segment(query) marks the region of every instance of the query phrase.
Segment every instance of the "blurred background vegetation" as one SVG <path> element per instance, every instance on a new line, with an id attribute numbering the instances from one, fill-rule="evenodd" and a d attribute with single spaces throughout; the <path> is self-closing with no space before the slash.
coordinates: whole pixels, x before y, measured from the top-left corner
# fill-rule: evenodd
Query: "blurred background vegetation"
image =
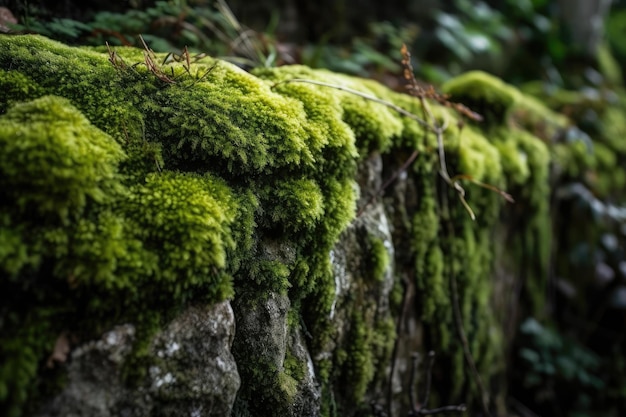
<path id="1" fill-rule="evenodd" d="M 403 89 L 400 47 L 405 42 L 411 49 L 417 78 L 436 85 L 467 70 L 481 69 L 499 76 L 569 117 L 573 125 L 554 139 L 552 180 L 553 252 L 544 309 L 521 309 L 508 379 L 511 407 L 519 416 L 626 416 L 626 168 L 626 96 L 623 70 L 626 59 L 626 0 L 385 0 L 325 0 L 203 1 L 97 0 L 48 2 L 44 0 L 0 0 L 0 5 L 11 11 L 16 21 L 5 18 L 1 25 L 13 31 L 40 33 L 71 44 L 104 45 L 139 45 L 139 33 L 154 51 L 181 53 L 186 45 L 190 51 L 223 57 L 247 69 L 256 67 L 301 64 L 377 79 L 394 89 Z"/>

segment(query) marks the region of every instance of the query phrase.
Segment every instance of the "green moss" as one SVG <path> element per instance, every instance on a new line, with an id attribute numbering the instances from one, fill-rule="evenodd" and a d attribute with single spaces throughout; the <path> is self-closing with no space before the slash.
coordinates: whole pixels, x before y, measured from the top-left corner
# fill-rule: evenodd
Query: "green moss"
<path id="1" fill-rule="evenodd" d="M 44 94 L 43 89 L 29 77 L 21 72 L 13 71 L 7 71 L 3 69 L 0 69 L 0 89 L 5 93 L 0 99 L 0 114 L 5 113 L 10 106 L 15 103 L 40 97 Z"/>
<path id="2" fill-rule="evenodd" d="M 438 305 L 447 304 L 443 274 L 442 253 L 438 246 L 437 236 L 439 231 L 440 223 L 434 187 L 432 182 L 433 176 L 427 176 L 425 171 L 419 171 L 418 179 L 421 186 L 419 205 L 413 218 L 412 231 L 412 245 L 415 252 L 415 275 L 420 297 L 422 301 L 422 319 L 429 321 L 432 317 Z"/>
<path id="3" fill-rule="evenodd" d="M 342 390 L 347 397 L 343 400 L 352 401 L 356 404 L 361 403 L 366 392 L 372 383 L 377 372 L 381 373 L 380 377 L 384 379 L 384 369 L 391 354 L 395 337 L 395 327 L 392 320 L 379 320 L 375 322 L 374 328 L 368 328 L 363 318 L 355 311 L 352 319 L 348 337 L 349 343 L 343 357 L 338 357 L 338 364 L 345 369 L 342 378 L 343 386 Z"/>
<path id="4" fill-rule="evenodd" d="M 403 129 L 402 119 L 397 116 L 392 110 L 380 104 L 369 101 L 349 93 L 340 91 L 331 87 L 323 87 L 308 85 L 300 83 L 279 84 L 277 91 L 285 92 L 292 91 L 316 91 L 315 95 L 331 95 L 341 107 L 339 113 L 342 117 L 343 122 L 347 123 L 356 138 L 356 143 L 361 155 L 366 155 L 374 149 L 385 151 L 390 148 L 393 138 L 400 135 Z M 367 94 L 376 96 L 381 90 L 388 94 L 388 90 L 380 88 L 380 84 L 338 74 L 323 70 L 314 70 L 301 66 L 293 66 L 276 69 L 264 69 L 255 71 L 254 74 L 262 78 L 278 82 L 295 78 L 312 80 L 355 90 Z"/>
<path id="5" fill-rule="evenodd" d="M 295 380 L 299 382 L 303 380 L 306 374 L 307 370 L 307 365 L 302 361 L 297 359 L 290 350 L 288 350 L 285 357 L 284 365 L 284 372 L 291 376 Z"/>
<path id="6" fill-rule="evenodd" d="M 290 279 L 290 271 L 289 267 L 280 261 L 264 260 L 254 260 L 249 267 L 247 278 L 258 286 L 266 291 L 270 291 L 279 293 L 286 293 L 290 286 L 289 277 Z"/>
<path id="7" fill-rule="evenodd" d="M 234 171 L 245 180 L 246 176 L 284 167 L 313 163 L 313 156 L 306 142 L 307 135 L 304 129 L 305 120 L 301 103 L 272 93 L 268 86 L 256 78 L 225 63 L 219 63 L 203 80 L 188 87 L 183 86 L 163 89 L 155 92 L 152 100 L 140 103 L 149 117 L 154 139 L 162 142 L 175 167 L 183 168 L 195 160 L 200 164 L 214 164 L 228 172 Z"/>
<path id="8" fill-rule="evenodd" d="M 567 117 L 551 110 L 539 100 L 529 95 L 522 95 L 520 99 L 510 111 L 508 119 L 508 126 L 524 130 L 546 143 L 552 142 L 570 123 Z"/>
<path id="9" fill-rule="evenodd" d="M 526 183 L 531 173 L 528 164 L 528 156 L 524 150 L 520 148 L 519 144 L 513 140 L 509 140 L 510 136 L 506 135 L 501 141 L 496 141 L 494 144 L 500 153 L 503 169 L 508 178 L 508 183 L 511 184 L 521 185 Z"/>
<path id="10" fill-rule="evenodd" d="M 442 189 L 436 187 L 436 166 L 417 162 L 414 177 L 417 185 L 418 199 L 412 226 L 412 243 L 415 253 L 415 269 L 421 316 L 428 329 L 430 340 L 453 372 L 442 384 L 453 389 L 441 398 L 444 402 L 462 395 L 471 403 L 471 385 L 465 372 L 464 356 L 461 346 L 456 341 L 458 331 L 454 316 L 452 281 L 456 282 L 462 323 L 475 361 L 485 381 L 497 370 L 502 360 L 497 342 L 502 340 L 491 302 L 493 287 L 487 278 L 491 273 L 493 242 L 492 228 L 498 223 L 504 200 L 496 192 L 476 186 L 477 181 L 512 193 L 518 205 L 525 209 L 523 236 L 516 243 L 521 249 L 523 262 L 540 266 L 527 281 L 527 289 L 535 308 L 539 309 L 549 250 L 548 232 L 549 174 L 550 152 L 542 138 L 553 134 L 565 124 L 561 116 L 550 118 L 554 114 L 539 103 L 493 77 L 480 73 L 469 73 L 449 82 L 444 88 L 454 101 L 459 101 L 486 116 L 487 123 L 463 128 L 450 127 L 444 136 L 448 170 L 452 176 L 459 175 L 465 189 L 467 202 L 478 217 L 474 223 L 459 202 L 457 192 L 442 182 Z"/>
<path id="11" fill-rule="evenodd" d="M 358 403 L 362 400 L 368 385 L 374 376 L 375 368 L 373 361 L 374 359 L 369 345 L 371 342 L 371 332 L 367 330 L 360 315 L 355 314 L 352 319 L 349 337 L 350 342 L 349 349 L 346 354 L 346 370 L 345 381 L 348 386 L 348 395 L 350 399 Z"/>
<path id="12" fill-rule="evenodd" d="M 297 393 L 298 385 L 298 381 L 290 375 L 286 373 L 282 372 L 283 373 L 279 373 L 278 380 L 279 378 L 279 387 L 281 391 L 285 393 L 286 397 L 286 402 L 288 403 L 292 402 Z"/>
<path id="13" fill-rule="evenodd" d="M 502 176 L 500 156 L 497 150 L 487 138 L 470 128 L 468 128 L 459 133 L 459 153 L 458 174 L 466 175 L 477 181 L 491 184 L 497 186 Z"/>
<path id="14" fill-rule="evenodd" d="M 273 222 L 282 224 L 291 232 L 299 232 L 313 229 L 324 213 L 324 197 L 319 186 L 315 181 L 308 179 L 299 179 L 295 180 L 288 180 L 269 188 L 267 192 L 268 201 L 267 206 L 269 210 L 268 214 Z"/>
<path id="15" fill-rule="evenodd" d="M 386 272 L 390 262 L 390 256 L 386 246 L 384 240 L 372 235 L 368 235 L 368 249 L 369 254 L 368 255 L 369 259 L 366 266 L 371 273 L 372 278 L 376 281 L 381 282 L 384 280 Z"/>
<path id="16" fill-rule="evenodd" d="M 46 218 L 53 218 L 65 223 L 80 216 L 89 201 L 104 203 L 109 196 L 117 192 L 116 166 L 124 157 L 122 150 L 112 138 L 91 125 L 87 119 L 65 99 L 47 96 L 27 103 L 19 103 L 12 107 L 0 119 L 0 182 L 15 210 L 28 215 L 36 214 Z"/>
<path id="17" fill-rule="evenodd" d="M 235 218 L 237 207 L 231 191 L 223 182 L 208 174 L 201 176 L 190 174 L 165 173 L 149 175 L 143 184 L 131 187 L 128 199 L 122 202 L 123 209 L 137 228 L 137 236 L 145 242 L 144 249 L 160 253 L 159 260 L 159 270 L 153 279 L 157 281 L 170 282 L 176 295 L 186 287 L 205 282 L 215 269 L 223 269 L 226 265 L 226 250 L 234 245 L 230 235 L 230 225 Z M 219 289 L 216 294 L 218 299 L 222 299 L 231 294 L 232 289 Z"/>
<path id="18" fill-rule="evenodd" d="M 445 83 L 442 87 L 443 92 L 450 95 L 451 101 L 462 103 L 482 115 L 486 119 L 488 123 L 498 124 L 503 122 L 506 111 L 518 100 L 520 93 L 513 87 L 506 84 L 499 79 L 489 74 L 479 71 L 471 71 L 455 78 Z"/>

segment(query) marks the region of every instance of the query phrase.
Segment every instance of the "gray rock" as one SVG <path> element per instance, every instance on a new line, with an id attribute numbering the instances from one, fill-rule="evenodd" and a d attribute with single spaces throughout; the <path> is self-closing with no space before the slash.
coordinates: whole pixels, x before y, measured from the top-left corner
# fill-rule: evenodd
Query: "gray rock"
<path id="1" fill-rule="evenodd" d="M 292 401 L 291 408 L 293 416 L 312 417 L 316 417 L 320 415 L 321 390 L 316 378 L 313 362 L 301 333 L 301 331 L 291 330 L 288 344 L 288 348 L 296 361 L 301 364 L 305 364 L 305 370 L 303 378 L 298 382 L 297 392 Z"/>
<path id="2" fill-rule="evenodd" d="M 254 353 L 258 360 L 272 364 L 278 369 L 282 369 L 286 351 L 288 330 L 287 325 L 287 316 L 290 306 L 289 298 L 285 294 L 269 293 L 263 300 L 259 300 L 252 306 L 243 307 L 246 313 L 238 316 L 238 334 L 244 335 L 244 342 L 246 346 L 245 352 Z"/>
<path id="3" fill-rule="evenodd" d="M 121 373 L 122 367 L 131 352 L 136 328 L 130 324 L 119 326 L 103 335 L 101 339 L 83 344 L 73 350 L 67 369 L 67 383 L 63 391 L 43 406 L 37 416 L 44 417 L 62 416 L 66 417 L 161 416 L 229 416 L 240 382 L 237 367 L 230 351 L 235 329 L 234 316 L 229 302 L 224 302 L 208 307 L 190 307 L 170 323 L 154 337 L 150 345 L 150 360 L 153 364 L 144 383 L 132 388 L 125 385 Z"/>
<path id="4" fill-rule="evenodd" d="M 149 370 L 150 381 L 147 390 L 154 399 L 159 416 L 228 416 L 240 385 L 240 380 L 236 365 L 230 349 L 234 336 L 234 315 L 229 302 L 222 302 L 209 308 L 191 307 L 173 321 L 154 339 L 151 349 L 153 354 L 160 359 Z"/>

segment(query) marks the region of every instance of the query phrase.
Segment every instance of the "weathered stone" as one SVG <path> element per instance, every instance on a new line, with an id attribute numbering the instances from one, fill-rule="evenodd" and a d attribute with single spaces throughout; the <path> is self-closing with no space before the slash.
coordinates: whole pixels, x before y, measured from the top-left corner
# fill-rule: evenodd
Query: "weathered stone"
<path id="1" fill-rule="evenodd" d="M 105 334 L 100 340 L 86 343 L 74 349 L 67 367 L 68 381 L 63 391 L 43 407 L 37 415 L 41 417 L 66 416 L 78 417 L 143 416 L 229 416 L 240 381 L 236 365 L 230 352 L 230 347 L 234 334 L 234 317 L 229 302 L 223 302 L 210 307 L 190 307 L 170 323 L 154 337 L 149 349 L 151 366 L 144 382 L 135 388 L 124 384 L 121 373 L 123 365 L 131 353 L 136 329 L 130 324 L 119 326 Z"/>
<path id="2" fill-rule="evenodd" d="M 290 333 L 288 341 L 290 351 L 294 358 L 298 363 L 306 365 L 302 378 L 298 383 L 297 388 L 297 392 L 293 399 L 291 408 L 293 416 L 300 416 L 315 417 L 320 416 L 320 410 L 321 392 L 318 380 L 315 374 L 314 365 L 301 331 L 293 329 Z"/>
<path id="3" fill-rule="evenodd" d="M 159 410 L 159 416 L 224 416 L 230 413 L 240 382 L 236 364 L 230 351 L 235 329 L 233 312 L 229 302 L 223 302 L 209 308 L 197 307 L 190 308 L 168 325 L 153 341 L 151 351 L 161 360 L 150 368 L 150 386 L 148 390 L 155 400 L 155 405 Z"/>
<path id="4" fill-rule="evenodd" d="M 86 343 L 73 350 L 70 361 L 67 366 L 68 382 L 64 390 L 49 403 L 44 406 L 38 415 L 42 417 L 63 416 L 79 417 L 80 416 L 107 417 L 112 416 L 111 411 L 127 394 L 126 390 L 120 380 L 121 365 L 132 349 L 132 345 L 135 334 L 135 327 L 127 324 L 119 326 L 103 335 L 100 340 Z"/>

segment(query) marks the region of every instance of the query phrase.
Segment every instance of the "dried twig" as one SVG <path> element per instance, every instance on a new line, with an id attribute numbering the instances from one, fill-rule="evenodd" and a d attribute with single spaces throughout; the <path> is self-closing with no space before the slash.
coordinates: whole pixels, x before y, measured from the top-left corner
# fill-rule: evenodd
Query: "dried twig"
<path id="1" fill-rule="evenodd" d="M 479 391 L 481 403 L 485 416 L 490 417 L 488 393 L 483 383 L 475 363 L 464 328 L 460 305 L 457 280 L 455 276 L 451 273 L 450 282 L 450 290 L 452 294 L 452 303 L 454 320 L 456 329 L 463 348 L 463 352 L 465 360 L 469 367 L 476 385 Z M 442 208 L 445 212 L 444 218 L 446 218 L 447 232 L 450 238 L 454 238 L 455 234 L 453 225 L 450 219 L 448 201 L 445 194 L 442 197 Z M 452 245 L 450 250 L 453 250 Z"/>
<path id="2" fill-rule="evenodd" d="M 401 307 L 401 311 L 398 317 L 396 325 L 396 337 L 394 344 L 392 355 L 391 367 L 389 375 L 387 390 L 387 407 L 389 415 L 392 415 L 392 410 L 393 382 L 395 371 L 400 340 L 399 336 L 401 332 L 402 324 L 405 321 L 410 298 L 411 283 L 406 277 L 402 279 L 404 286 L 403 295 Z"/>
<path id="3" fill-rule="evenodd" d="M 404 43 L 401 48 L 401 53 L 403 57 L 402 62 L 404 66 L 404 78 L 410 82 L 407 88 L 411 93 L 413 95 L 422 99 L 431 99 L 446 107 L 451 108 L 461 115 L 476 121 L 482 121 L 483 117 L 462 104 L 449 101 L 449 96 L 437 92 L 431 84 L 426 87 L 421 87 L 415 78 L 413 68 L 410 60 L 411 55 Z"/>
<path id="4" fill-rule="evenodd" d="M 439 174 L 447 184 L 457 191 L 460 201 L 470 216 L 472 220 L 475 220 L 475 214 L 465 199 L 465 191 L 458 181 L 454 181 L 450 176 L 447 167 L 443 139 L 443 135 L 448 125 L 448 121 L 445 119 L 443 124 L 439 124 L 434 117 L 426 100 L 427 99 L 435 99 L 439 104 L 444 103 L 460 112 L 464 109 L 467 116 L 477 120 L 482 120 L 481 116 L 476 113 L 470 111 L 465 106 L 459 107 L 454 103 L 447 101 L 447 97 L 437 94 L 433 88 L 425 89 L 419 86 L 414 76 L 414 72 L 411 62 L 411 56 L 404 43 L 401 50 L 403 57 L 402 63 L 405 67 L 404 74 L 405 78 L 408 82 L 407 88 L 411 94 L 419 99 L 423 110 L 431 124 L 431 129 L 436 135 L 440 165 Z"/>
<path id="5" fill-rule="evenodd" d="M 492 185 L 484 183 L 475 179 L 468 175 L 462 174 L 460 175 L 456 175 L 451 179 L 455 181 L 460 179 L 467 180 L 471 182 L 476 185 L 494 192 L 502 196 L 506 200 L 511 203 L 515 202 L 514 198 L 508 193 Z"/>
<path id="6" fill-rule="evenodd" d="M 393 183 L 401 173 L 405 171 L 414 161 L 419 153 L 418 149 L 413 151 L 413 152 L 400 168 L 394 172 L 392 176 L 387 179 L 383 184 L 368 200 L 357 212 L 356 217 L 360 217 L 368 206 L 374 202 L 384 191 L 387 187 Z"/>
<path id="7" fill-rule="evenodd" d="M 161 67 L 171 62 L 177 62 L 181 63 L 187 75 L 192 76 L 191 69 L 191 65 L 208 56 L 204 53 L 197 54 L 192 57 L 186 45 L 180 55 L 170 52 L 165 56 L 160 65 L 157 62 L 156 54 L 149 47 L 141 35 L 139 36 L 144 48 L 144 62 L 136 63 L 129 67 L 123 60 L 110 46 L 107 41 L 106 44 L 109 56 L 109 62 L 118 70 L 123 70 L 129 68 L 133 69 L 138 65 L 144 64 L 150 72 L 160 80 L 168 84 L 172 84 L 176 83 L 177 76 L 174 75 L 174 69 L 171 68 L 172 73 L 171 77 L 164 73 Z M 195 80 L 193 85 L 202 80 L 218 65 L 219 61 L 215 61 L 207 70 L 203 75 L 195 74 Z"/>
<path id="8" fill-rule="evenodd" d="M 372 95 L 337 84 L 333 84 L 315 80 L 295 78 L 278 82 L 271 87 L 274 88 L 280 85 L 290 83 L 304 83 L 327 87 L 346 92 L 363 98 L 370 101 L 384 105 L 405 116 L 416 121 L 424 127 L 431 128 L 430 124 L 408 111 L 388 101 L 384 100 Z"/>
<path id="9" fill-rule="evenodd" d="M 116 70 L 123 70 L 127 68 L 128 67 L 120 56 L 113 50 L 111 48 L 107 41 L 105 43 L 108 51 L 109 57 L 109 61 L 113 66 Z"/>
<path id="10" fill-rule="evenodd" d="M 411 409 L 408 414 L 409 417 L 438 414 L 452 412 L 466 412 L 466 407 L 464 404 L 443 406 L 438 408 L 428 409 L 427 406 L 429 400 L 432 376 L 432 369 L 434 362 L 435 353 L 431 350 L 428 355 L 428 359 L 426 371 L 426 387 L 424 396 L 418 404 L 415 400 L 416 382 L 417 378 L 416 378 L 419 359 L 419 355 L 416 351 L 412 356 L 412 364 L 410 380 L 409 392 L 408 392 Z"/>
<path id="11" fill-rule="evenodd" d="M 149 71 L 154 75 L 160 80 L 166 83 L 171 84 L 177 83 L 176 81 L 164 74 L 160 68 L 155 62 L 156 60 L 156 56 L 154 52 L 149 48 L 141 35 L 138 35 L 144 47 L 144 62 Z"/>

